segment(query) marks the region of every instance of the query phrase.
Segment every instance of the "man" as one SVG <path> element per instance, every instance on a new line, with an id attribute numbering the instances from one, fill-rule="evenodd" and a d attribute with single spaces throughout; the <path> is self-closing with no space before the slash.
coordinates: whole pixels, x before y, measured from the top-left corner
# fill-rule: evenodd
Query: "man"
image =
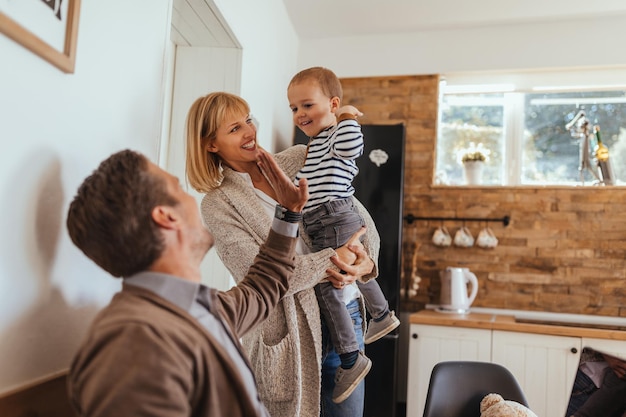
<path id="1" fill-rule="evenodd" d="M 92 260 L 112 275 L 123 278 L 123 288 L 95 319 L 71 366 L 68 381 L 71 401 L 79 416 L 268 416 L 259 398 L 254 377 L 239 342 L 239 337 L 266 318 L 288 289 L 288 280 L 294 268 L 294 251 L 300 212 L 309 196 L 305 181 L 297 188 L 265 153 L 259 156 L 262 167 L 277 189 L 278 199 L 288 211 L 285 220 L 274 219 L 267 241 L 262 246 L 245 279 L 237 286 L 224 293 L 201 285 L 199 263 L 213 244 L 213 238 L 203 225 L 195 199 L 182 189 L 177 178 L 160 169 L 141 154 L 126 149 L 109 157 L 82 184 L 69 208 L 67 226 L 73 242 Z"/>

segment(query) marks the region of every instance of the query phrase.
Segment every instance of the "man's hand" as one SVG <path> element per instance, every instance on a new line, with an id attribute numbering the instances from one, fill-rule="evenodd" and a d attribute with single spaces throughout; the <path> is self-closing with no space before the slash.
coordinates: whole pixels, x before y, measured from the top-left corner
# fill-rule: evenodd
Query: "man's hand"
<path id="1" fill-rule="evenodd" d="M 272 155 L 263 149 L 259 149 L 259 155 L 257 164 L 270 183 L 274 190 L 279 204 L 284 207 L 293 212 L 301 212 L 309 197 L 307 179 L 300 179 L 298 187 L 292 182 L 282 170 L 276 162 Z"/>

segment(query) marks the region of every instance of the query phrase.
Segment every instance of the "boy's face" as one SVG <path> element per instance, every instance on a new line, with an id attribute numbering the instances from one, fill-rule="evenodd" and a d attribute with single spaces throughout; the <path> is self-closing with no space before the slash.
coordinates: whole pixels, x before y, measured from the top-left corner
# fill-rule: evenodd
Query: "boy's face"
<path id="1" fill-rule="evenodd" d="M 307 80 L 289 87 L 287 92 L 290 107 L 292 111 L 294 124 L 304 132 L 307 136 L 311 137 L 315 136 L 328 127 L 336 124 L 335 111 L 339 105 L 339 97 L 334 97 L 330 98 L 324 95 L 317 82 L 312 80 Z"/>

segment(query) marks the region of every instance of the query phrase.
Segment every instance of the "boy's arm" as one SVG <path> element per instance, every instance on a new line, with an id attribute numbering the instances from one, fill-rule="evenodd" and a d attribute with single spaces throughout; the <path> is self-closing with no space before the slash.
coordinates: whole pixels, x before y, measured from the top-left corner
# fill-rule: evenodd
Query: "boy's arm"
<path id="1" fill-rule="evenodd" d="M 363 136 L 360 125 L 356 119 L 356 117 L 350 113 L 344 113 L 339 116 L 337 127 L 330 138 L 333 153 L 339 158 L 346 160 L 354 160 L 362 155 L 364 146 Z"/>

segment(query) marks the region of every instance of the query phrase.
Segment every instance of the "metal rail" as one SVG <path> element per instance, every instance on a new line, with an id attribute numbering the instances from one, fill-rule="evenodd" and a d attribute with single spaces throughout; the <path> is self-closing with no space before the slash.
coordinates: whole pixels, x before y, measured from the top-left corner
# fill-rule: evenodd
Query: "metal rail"
<path id="1" fill-rule="evenodd" d="M 430 217 L 414 216 L 413 214 L 409 214 L 403 217 L 410 225 L 415 221 L 419 220 L 430 221 L 460 221 L 465 222 L 465 221 L 488 222 L 501 222 L 504 226 L 508 226 L 510 223 L 510 216 L 507 215 L 503 217 L 499 218 L 484 218 L 462 217 Z"/>

